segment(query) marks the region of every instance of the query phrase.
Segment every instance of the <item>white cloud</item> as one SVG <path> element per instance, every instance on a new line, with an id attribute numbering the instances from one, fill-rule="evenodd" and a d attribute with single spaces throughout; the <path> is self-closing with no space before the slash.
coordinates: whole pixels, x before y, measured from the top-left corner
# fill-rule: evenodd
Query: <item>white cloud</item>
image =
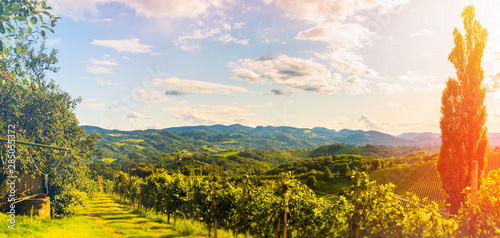
<path id="1" fill-rule="evenodd" d="M 105 2 L 102 0 L 48 0 L 47 5 L 52 7 L 51 13 L 57 16 L 65 16 L 77 21 L 84 19 L 86 11 L 95 17 L 99 14 L 96 5 L 101 2 Z"/>
<path id="2" fill-rule="evenodd" d="M 368 129 L 382 132 L 384 131 L 383 127 L 379 124 L 372 120 L 366 116 L 362 114 L 358 120 L 359 122 L 363 122 L 366 126 Z"/>
<path id="3" fill-rule="evenodd" d="M 118 85 L 118 83 L 114 82 L 108 82 L 103 80 L 99 78 L 97 78 L 96 81 L 98 84 L 103 85 L 109 86 Z"/>
<path id="4" fill-rule="evenodd" d="M 282 84 L 295 89 L 323 94 L 361 94 L 369 92 L 365 81 L 356 76 L 350 76 L 346 78 L 336 72 L 332 74 L 325 65 L 310 59 L 302 59 L 289 57 L 285 55 L 279 55 L 275 57 L 268 56 L 255 59 L 241 59 L 237 63 L 230 63 L 229 66 L 233 68 L 234 78 L 251 82 L 258 82 L 262 83 L 268 80 Z"/>
<path id="5" fill-rule="evenodd" d="M 184 45 L 180 46 L 181 49 L 187 51 L 192 51 L 201 49 L 201 46 L 198 44 L 193 44 L 191 45 Z"/>
<path id="6" fill-rule="evenodd" d="M 87 107 L 93 110 L 104 110 L 106 108 L 106 104 L 102 103 L 89 103 L 85 104 Z"/>
<path id="7" fill-rule="evenodd" d="M 195 104 L 193 105 L 187 105 L 175 107 L 169 107 L 162 109 L 165 111 L 170 112 L 173 117 L 177 118 L 195 125 L 200 125 L 221 124 L 228 125 L 238 123 L 243 124 L 247 124 L 251 121 L 249 117 L 253 115 L 246 110 L 242 107 L 229 106 L 225 105 L 214 105 Z"/>
<path id="8" fill-rule="evenodd" d="M 129 119 L 142 119 L 140 118 L 148 119 L 152 119 L 154 118 L 150 116 L 146 116 L 136 112 L 130 111 L 129 112 L 126 117 Z"/>
<path id="9" fill-rule="evenodd" d="M 195 42 L 202 40 L 211 39 L 215 41 L 219 41 L 225 44 L 233 42 L 232 43 L 244 45 L 248 45 L 248 39 L 237 39 L 233 37 L 230 33 L 231 27 L 227 22 L 223 22 L 221 27 L 200 29 L 196 29 L 189 33 L 185 33 L 174 41 L 174 45 L 184 50 L 188 51 L 192 51 L 196 50 L 201 49 L 201 46 Z M 220 29 L 226 30 L 224 31 Z"/>
<path id="10" fill-rule="evenodd" d="M 136 11 L 136 14 L 145 16 L 149 18 L 161 18 L 165 17 L 172 18 L 188 17 L 193 18 L 215 11 L 224 7 L 228 3 L 232 2 L 234 0 L 201 0 L 179 1 L 151 0 L 147 1 L 125 0 L 112 0 L 115 2 L 120 2 L 125 4 Z"/>
<path id="11" fill-rule="evenodd" d="M 221 32 L 220 28 L 215 28 L 213 29 L 207 29 L 203 30 L 197 29 L 193 31 L 190 33 L 186 33 L 183 35 L 177 38 L 178 39 L 174 42 L 176 46 L 185 44 L 190 40 L 195 40 L 206 39 L 212 36 Z"/>
<path id="12" fill-rule="evenodd" d="M 119 52 L 140 53 L 145 53 L 154 54 L 151 49 L 152 47 L 151 45 L 143 44 L 139 42 L 141 40 L 138 38 L 130 38 L 132 39 L 120 40 L 99 40 L 93 39 L 92 43 L 90 44 L 106 47 L 112 48 Z"/>
<path id="13" fill-rule="evenodd" d="M 149 100 L 145 102 L 147 103 L 160 103 L 170 101 L 172 100 L 162 93 L 156 90 L 154 90 L 150 88 L 143 88 L 135 91 L 135 96 L 141 98 L 147 99 Z"/>
<path id="14" fill-rule="evenodd" d="M 226 35 L 222 35 L 217 39 L 220 41 L 226 44 L 232 42 L 243 45 L 248 45 L 248 41 L 247 39 L 243 40 L 239 40 L 233 37 L 229 34 L 224 34 Z"/>
<path id="15" fill-rule="evenodd" d="M 243 27 L 245 24 L 244 22 L 238 22 L 234 24 L 234 29 L 238 29 Z"/>
<path id="16" fill-rule="evenodd" d="M 62 37 L 58 37 L 60 38 L 52 39 L 47 39 L 47 41 L 45 43 L 46 46 L 50 47 L 55 45 L 59 45 L 61 40 L 62 40 Z"/>
<path id="17" fill-rule="evenodd" d="M 407 3 L 407 0 L 361 0 L 357 1 L 339 0 L 310 0 L 306 1 L 298 0 L 267 0 L 266 3 L 269 4 L 273 2 L 280 7 L 286 10 L 289 16 L 316 23 L 331 20 L 332 18 L 343 19 L 361 11 L 372 10 L 376 10 L 381 13 L 387 13 L 403 4 Z"/>
<path id="18" fill-rule="evenodd" d="M 327 42 L 331 47 L 336 48 L 362 48 L 367 45 L 371 45 L 373 40 L 376 35 L 367 28 L 360 25 L 356 23 L 347 23 L 334 22 L 330 23 L 324 23 L 298 33 L 295 38 L 301 40 L 318 41 Z"/>
<path id="19" fill-rule="evenodd" d="M 114 62 L 106 60 L 101 60 L 91 59 L 89 63 L 89 65 L 96 65 L 113 66 L 118 66 L 118 64 Z"/>
<path id="20" fill-rule="evenodd" d="M 110 3 L 110 2 L 121 3 L 134 10 L 136 14 L 150 18 L 180 18 L 184 17 L 193 18 L 216 13 L 221 9 L 223 9 L 234 0 L 201 0 L 179 1 L 151 0 L 146 1 L 126 0 L 48 0 L 48 5 L 53 8 L 52 13 L 58 16 L 65 16 L 77 21 L 87 18 L 85 13 L 90 13 L 93 17 L 97 17 L 100 14 L 97 8 L 97 4 Z"/>
<path id="21" fill-rule="evenodd" d="M 241 87 L 220 84 L 202 81 L 180 79 L 176 77 L 171 78 L 166 78 L 164 79 L 156 78 L 149 81 L 150 85 L 163 87 L 176 89 L 188 93 L 216 94 L 230 94 L 236 92 L 250 93 L 251 91 Z"/>
<path id="22" fill-rule="evenodd" d="M 380 77 L 378 73 L 374 70 L 370 68 L 366 65 L 362 63 L 364 57 L 348 49 L 344 48 L 339 48 L 330 53 L 316 54 L 317 58 L 329 61 L 331 67 L 343 73 L 356 75 L 360 77 L 376 78 Z"/>
<path id="23" fill-rule="evenodd" d="M 435 32 L 428 29 L 424 28 L 423 29 L 416 31 L 410 33 L 411 38 L 412 37 L 423 36 L 428 36 L 433 34 Z"/>
<path id="24" fill-rule="evenodd" d="M 105 67 L 99 66 L 87 66 L 86 69 L 86 71 L 94 74 L 113 74 L 114 72 L 110 69 Z"/>

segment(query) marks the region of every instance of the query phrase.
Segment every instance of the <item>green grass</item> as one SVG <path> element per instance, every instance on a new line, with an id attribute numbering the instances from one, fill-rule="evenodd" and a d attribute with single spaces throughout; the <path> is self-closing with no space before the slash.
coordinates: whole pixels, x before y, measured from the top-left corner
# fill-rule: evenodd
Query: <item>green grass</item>
<path id="1" fill-rule="evenodd" d="M 224 152 L 216 154 L 213 156 L 222 157 L 224 158 L 229 156 L 231 155 L 235 155 L 241 153 L 238 151 L 231 151 L 227 152 Z"/>
<path id="2" fill-rule="evenodd" d="M 311 133 L 311 130 L 304 130 L 305 135 L 306 134 Z"/>
<path id="3" fill-rule="evenodd" d="M 142 150 L 143 149 L 146 147 L 138 145 L 132 145 Z"/>
<path id="4" fill-rule="evenodd" d="M 18 238 L 61 238 L 68 237 L 68 233 L 73 237 L 108 237 L 109 235 L 100 225 L 95 223 L 91 217 L 81 215 L 77 216 L 60 219 L 41 219 L 34 217 L 20 215 L 16 216 L 16 222 L 15 231 L 7 228 L 8 224 L 7 220 L 7 214 L 1 212 L 0 217 L 0 237 Z"/>
<path id="5" fill-rule="evenodd" d="M 142 139 L 129 139 L 126 141 L 136 142 L 134 143 L 139 143 L 145 141 Z"/>
<path id="6" fill-rule="evenodd" d="M 106 134 L 106 135 L 114 137 L 118 137 L 125 136 L 127 135 L 123 134 L 115 133 L 117 134 Z"/>
<path id="7" fill-rule="evenodd" d="M 111 163 L 115 161 L 117 159 L 111 158 L 104 158 L 100 161 L 104 162 Z"/>
<path id="8" fill-rule="evenodd" d="M 203 149 L 210 152 L 215 153 L 219 151 L 219 149 L 211 148 L 206 145 L 203 145 L 202 148 Z"/>
<path id="9" fill-rule="evenodd" d="M 16 215 L 16 230 L 11 230 L 7 228 L 8 224 L 6 213 L 0 213 L 0 238 L 57 238 L 74 237 L 79 238 L 102 237 L 171 237 L 208 237 L 208 231 L 206 227 L 203 223 L 196 221 L 182 219 L 182 216 L 178 217 L 175 225 L 172 216 L 170 220 L 170 225 L 166 223 L 166 215 L 143 211 L 133 210 L 127 205 L 118 203 L 109 195 L 97 194 L 94 200 L 87 200 L 87 206 L 84 208 L 80 206 L 77 210 L 78 214 L 72 217 L 68 217 L 61 219 L 41 219 L 34 217 Z M 219 237 L 233 237 L 229 232 L 222 229 L 218 230 Z"/>
<path id="10" fill-rule="evenodd" d="M 126 144 L 122 142 L 111 142 L 114 144 L 119 146 L 123 146 Z"/>
<path id="11" fill-rule="evenodd" d="M 290 154 L 294 157 L 301 159 L 304 159 L 309 158 L 312 151 L 313 150 L 305 150 L 303 151 L 291 151 Z"/>

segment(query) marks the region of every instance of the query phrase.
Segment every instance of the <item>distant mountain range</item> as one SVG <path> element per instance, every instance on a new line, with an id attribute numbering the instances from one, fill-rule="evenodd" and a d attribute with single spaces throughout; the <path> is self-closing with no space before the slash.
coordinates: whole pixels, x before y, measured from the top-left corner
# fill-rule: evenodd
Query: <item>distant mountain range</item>
<path id="1" fill-rule="evenodd" d="M 81 126 L 88 133 L 96 132 L 101 134 L 103 138 L 98 142 L 97 149 L 104 149 L 109 157 L 117 157 L 134 153 L 143 156 L 151 156 L 163 153 L 178 153 L 182 151 L 187 154 L 194 154 L 198 153 L 211 154 L 229 150 L 251 149 L 266 150 L 274 150 L 289 149 L 293 150 L 306 149 L 313 149 L 320 146 L 338 143 L 353 146 L 375 145 L 424 147 L 429 146 L 439 146 L 441 141 L 439 133 L 406 133 L 396 136 L 376 131 L 351 130 L 345 129 L 338 131 L 320 127 L 316 127 L 311 129 L 282 126 L 259 126 L 254 128 L 236 124 L 234 125 L 188 126 L 167 128 L 129 131 L 109 130 L 93 126 Z M 488 133 L 490 145 L 500 145 L 500 133 Z"/>
<path id="2" fill-rule="evenodd" d="M 254 128 L 237 124 L 228 126 L 222 125 L 198 126 L 192 126 L 174 127 L 162 129 L 155 129 L 128 131 L 112 130 L 105 129 L 93 126 L 80 126 L 88 133 L 96 132 L 104 136 L 111 134 L 124 134 L 132 136 L 140 136 L 158 132 L 166 131 L 178 133 L 193 132 L 202 132 L 212 134 L 220 134 L 224 133 L 233 134 L 245 134 L 260 137 L 274 137 L 282 142 L 288 142 L 294 140 L 311 142 L 309 144 L 316 146 L 334 143 L 343 143 L 353 145 L 364 145 L 368 144 L 377 145 L 402 146 L 431 146 L 440 144 L 440 138 L 438 133 L 406 133 L 399 136 L 395 136 L 376 131 L 351 130 L 345 129 L 338 131 L 321 127 L 316 127 L 311 129 L 282 126 L 258 126 Z"/>

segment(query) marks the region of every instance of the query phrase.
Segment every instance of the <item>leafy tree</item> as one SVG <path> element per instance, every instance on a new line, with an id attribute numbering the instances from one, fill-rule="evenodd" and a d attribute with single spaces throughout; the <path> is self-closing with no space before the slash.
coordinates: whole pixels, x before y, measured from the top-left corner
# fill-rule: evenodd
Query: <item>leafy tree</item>
<path id="1" fill-rule="evenodd" d="M 328 167 L 324 170 L 323 175 L 323 179 L 326 181 L 330 181 L 333 177 L 333 175 Z"/>
<path id="2" fill-rule="evenodd" d="M 53 197 L 52 215 L 66 215 L 71 213 L 66 210 L 59 209 L 75 201 L 72 191 L 75 187 L 90 193 L 96 188 L 88 176 L 88 169 L 85 162 L 91 155 L 95 148 L 95 143 L 99 138 L 98 134 L 87 135 L 78 125 L 79 123 L 74 112 L 77 104 L 81 102 L 80 98 L 73 98 L 59 87 L 55 82 L 47 77 L 46 73 L 55 73 L 59 70 L 55 65 L 57 61 L 57 49 L 47 54 L 44 42 L 45 38 L 45 30 L 52 31 L 57 18 L 46 11 L 51 8 L 46 5 L 46 1 L 10 0 L 12 1 L 2 1 L 0 13 L 0 77 L 0 128 L 4 128 L 8 125 L 16 125 L 16 141 L 23 141 L 69 148 L 68 152 L 62 152 L 38 147 L 22 146 L 17 147 L 16 172 L 26 171 L 49 175 L 49 196 Z M 6 173 L 3 169 L 0 178 L 0 182 L 4 181 Z M 5 137 L 6 130 L 1 129 L 0 137 Z M 37 38 L 36 31 L 42 36 L 41 44 Z M 0 149 L 0 154 L 6 152 Z"/>
<path id="3" fill-rule="evenodd" d="M 338 172 L 340 176 L 345 177 L 350 173 L 350 169 L 348 164 L 346 163 L 345 163 L 341 165 L 339 169 L 339 172 Z"/>
<path id="4" fill-rule="evenodd" d="M 181 168 L 180 171 L 183 175 L 187 176 L 191 176 L 193 173 L 193 169 L 192 171 L 191 167 L 187 166 L 185 166 Z"/>
<path id="5" fill-rule="evenodd" d="M 0 59 L 4 59 L 5 56 L 11 54 L 12 46 L 12 41 L 24 41 L 34 37 L 33 33 L 37 32 L 43 37 L 45 37 L 45 30 L 54 31 L 50 28 L 54 26 L 58 18 L 46 11 L 52 9 L 47 4 L 46 0 L 31 1 L 29 0 L 10 0 L 1 2 L 0 19 Z M 18 44 L 15 48 L 15 54 L 19 53 L 22 49 Z M 19 32 L 26 32 L 29 34 L 23 34 Z M 3 61 L 2 66 L 7 62 Z"/>
<path id="6" fill-rule="evenodd" d="M 381 166 L 381 161 L 378 159 L 373 159 L 371 162 L 372 171 L 373 170 L 375 170 L 380 168 Z"/>
<path id="7" fill-rule="evenodd" d="M 314 188 L 317 186 L 317 181 L 315 176 L 314 175 L 310 175 L 306 178 L 306 182 L 307 186 L 308 186 L 313 189 Z"/>
<path id="8" fill-rule="evenodd" d="M 472 5 L 464 9 L 462 14 L 465 31 L 465 37 L 455 28 L 453 33 L 455 46 L 448 58 L 457 71 L 457 78 L 449 78 L 442 95 L 441 117 L 440 124 L 442 136 L 442 142 L 437 167 L 441 180 L 442 187 L 446 192 L 451 203 L 450 212 L 456 214 L 461 205 L 466 200 L 462 190 L 470 185 L 471 177 L 472 161 L 477 160 L 480 169 L 484 169 L 485 161 L 485 155 L 488 141 L 487 137 L 486 117 L 486 108 L 483 104 L 485 97 L 485 89 L 481 86 L 484 76 L 481 61 L 488 33 L 475 18 L 475 9 Z"/>

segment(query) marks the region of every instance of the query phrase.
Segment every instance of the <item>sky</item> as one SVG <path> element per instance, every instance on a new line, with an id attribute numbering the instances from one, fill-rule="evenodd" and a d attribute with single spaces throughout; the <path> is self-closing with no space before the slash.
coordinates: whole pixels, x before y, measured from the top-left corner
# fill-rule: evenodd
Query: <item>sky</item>
<path id="1" fill-rule="evenodd" d="M 375 130 L 395 135 L 407 132 L 439 132 L 440 100 L 447 78 L 455 76 L 455 70 L 447 58 L 453 47 L 453 28 L 463 31 L 461 14 L 465 6 L 472 4 L 476 6 L 476 17 L 489 32 L 489 36 L 483 58 L 485 77 L 483 84 L 487 91 L 485 103 L 488 111 L 487 124 L 490 132 L 500 132 L 500 63 L 500 20 L 496 9 L 500 9 L 500 1 L 432 0 L 256 0 L 246 1 L 224 0 L 48 0 L 55 15 L 62 18 L 56 23 L 55 34 L 48 34 L 47 45 L 58 50 L 60 72 L 49 76 L 74 97 L 81 97 L 82 101 L 75 111 L 81 125 L 91 125 L 109 129 L 132 130 L 214 124 L 256 126 L 290 126 L 302 128 L 325 127 L 330 129 Z"/>

